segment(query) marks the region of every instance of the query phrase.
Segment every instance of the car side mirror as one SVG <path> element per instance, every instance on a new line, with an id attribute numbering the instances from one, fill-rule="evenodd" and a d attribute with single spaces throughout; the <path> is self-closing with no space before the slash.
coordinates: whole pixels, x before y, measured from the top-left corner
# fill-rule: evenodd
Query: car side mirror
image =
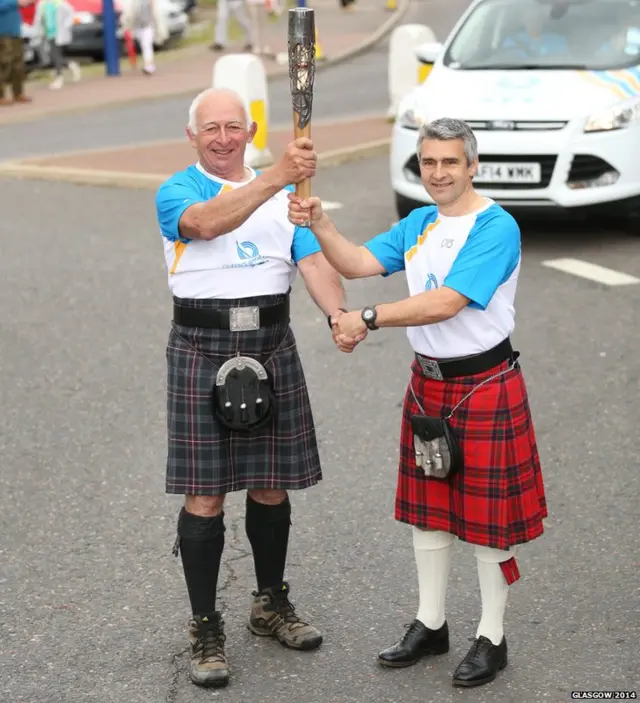
<path id="1" fill-rule="evenodd" d="M 419 45 L 415 49 L 416 56 L 419 62 L 426 65 L 433 65 L 442 51 L 443 45 L 437 41 L 432 43 L 427 43 Z"/>

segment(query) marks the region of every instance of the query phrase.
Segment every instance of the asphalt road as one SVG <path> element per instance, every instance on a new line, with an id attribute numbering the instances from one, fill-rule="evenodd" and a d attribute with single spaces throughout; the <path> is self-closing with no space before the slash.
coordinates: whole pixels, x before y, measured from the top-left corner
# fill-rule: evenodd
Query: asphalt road
<path id="1" fill-rule="evenodd" d="M 164 495 L 165 344 L 171 312 L 160 240 L 154 220 L 152 193 L 45 183 L 3 181 L 0 190 L 1 219 L 0 296 L 5 303 L 0 321 L 0 457 L 0 677 L 3 702 L 20 703 L 195 703 L 212 699 L 246 703 L 444 703 L 465 700 L 481 703 L 569 701 L 571 690 L 638 690 L 637 642 L 640 635 L 637 539 L 639 474 L 637 444 L 640 357 L 637 352 L 640 286 L 608 287 L 544 267 L 540 262 L 563 256 L 581 257 L 640 277 L 637 241 L 612 231 L 523 224 L 524 261 L 517 303 L 516 346 L 521 349 L 542 458 L 550 513 L 544 536 L 520 551 L 521 580 L 511 589 L 506 620 L 511 664 L 492 685 L 466 693 L 450 688 L 451 673 L 466 651 L 480 615 L 479 589 L 471 547 L 458 544 L 446 603 L 453 645 L 449 654 L 404 671 L 378 669 L 376 652 L 393 642 L 417 613 L 417 589 L 410 530 L 393 520 L 400 410 L 411 354 L 402 330 L 378 330 L 350 356 L 334 351 L 325 322 L 297 280 L 293 301 L 294 324 L 312 397 L 325 473 L 323 484 L 293 498 L 293 523 L 288 574 L 295 604 L 326 632 L 321 650 L 304 655 L 252 637 L 244 626 L 255 582 L 243 518 L 243 495 L 234 495 L 227 506 L 228 533 L 219 593 L 227 625 L 227 652 L 233 671 L 232 686 L 218 693 L 199 690 L 186 679 L 186 623 L 190 611 L 180 564 L 171 554 L 180 499 Z M 395 217 L 383 157 L 319 172 L 313 191 L 345 206 L 332 214 L 341 230 L 357 243 L 388 227 Z M 406 286 L 401 274 L 389 278 L 347 282 L 350 307 L 406 297 Z"/>
<path id="2" fill-rule="evenodd" d="M 81 149 L 113 146 L 167 139 L 179 139 L 183 136 L 190 102 L 193 96 L 182 96 L 141 104 L 126 106 L 80 114 L 55 116 L 35 123 L 3 126 L 0 132 L 0 160 Z M 314 119 L 342 118 L 348 115 L 386 114 L 389 102 L 387 77 L 388 63 L 388 40 L 382 40 L 371 51 L 348 62 L 318 71 L 314 86 Z M 411 6 L 401 23 L 418 22 L 430 26 L 438 38 L 443 39 L 468 4 L 468 0 L 412 0 Z M 269 121 L 272 126 L 291 125 L 291 101 L 288 77 L 275 79 L 269 83 Z"/>

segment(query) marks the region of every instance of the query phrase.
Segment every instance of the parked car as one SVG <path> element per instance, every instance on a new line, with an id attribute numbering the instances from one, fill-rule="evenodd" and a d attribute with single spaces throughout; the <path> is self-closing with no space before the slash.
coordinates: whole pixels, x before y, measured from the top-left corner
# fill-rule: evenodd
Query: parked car
<path id="1" fill-rule="evenodd" d="M 443 43 L 421 45 L 416 51 L 421 62 L 433 65 L 426 81 L 404 97 L 399 106 L 393 130 L 390 165 L 398 215 L 403 218 L 416 206 L 432 203 L 421 184 L 416 148 L 417 131 L 422 123 L 444 116 L 465 119 L 477 136 L 481 164 L 474 182 L 479 192 L 507 207 L 527 207 L 563 210 L 591 207 L 632 220 L 640 216 L 640 51 L 640 0 L 474 0 Z"/>
<path id="2" fill-rule="evenodd" d="M 75 11 L 72 43 L 67 48 L 68 55 L 84 56 L 100 60 L 104 60 L 104 29 L 102 13 L 104 0 L 69 0 Z M 175 0 L 158 0 L 163 13 L 169 34 L 167 41 L 156 45 L 157 49 L 165 48 L 168 42 L 183 37 L 190 22 L 180 3 Z M 25 37 L 25 62 L 29 57 L 29 65 L 49 65 L 49 60 L 44 47 L 39 46 L 33 36 L 34 32 L 31 23 L 23 22 L 23 37 Z M 117 36 L 122 57 L 126 54 L 122 29 L 118 29 Z M 114 0 L 114 7 L 118 24 L 124 0 Z M 37 60 L 40 55 L 41 61 Z"/>

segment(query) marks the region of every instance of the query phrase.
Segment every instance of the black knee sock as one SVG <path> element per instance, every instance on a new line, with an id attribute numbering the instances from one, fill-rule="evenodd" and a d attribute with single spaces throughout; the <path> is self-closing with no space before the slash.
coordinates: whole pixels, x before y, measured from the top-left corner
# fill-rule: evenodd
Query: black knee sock
<path id="1" fill-rule="evenodd" d="M 179 514 L 178 527 L 179 545 L 188 593 L 194 615 L 209 615 L 215 612 L 217 584 L 220 564 L 224 546 L 224 513 L 214 517 L 202 517 L 189 513 L 183 508 Z"/>
<path id="2" fill-rule="evenodd" d="M 246 511 L 246 534 L 252 547 L 258 590 L 271 587 L 280 587 L 283 581 L 286 561 L 290 524 L 291 507 L 288 497 L 281 503 L 277 505 L 269 505 L 258 503 L 247 494 Z"/>

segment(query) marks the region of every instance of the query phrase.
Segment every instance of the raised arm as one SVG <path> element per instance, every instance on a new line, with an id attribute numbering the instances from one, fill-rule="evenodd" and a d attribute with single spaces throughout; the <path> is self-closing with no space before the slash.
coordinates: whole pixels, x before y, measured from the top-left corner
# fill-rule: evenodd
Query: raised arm
<path id="1" fill-rule="evenodd" d="M 179 236 L 188 239 L 212 240 L 235 229 L 245 222 L 259 207 L 288 185 L 313 176 L 316 170 L 317 156 L 313 150 L 311 141 L 303 138 L 290 143 L 280 161 L 250 182 L 241 188 L 224 189 L 215 197 L 205 202 L 196 202 L 184 209 L 178 221 Z"/>
<path id="2" fill-rule="evenodd" d="M 231 189 L 227 191 L 223 190 L 215 197 L 205 202 L 199 202 L 190 206 L 182 213 L 178 224 L 180 235 L 185 238 L 192 239 L 212 240 L 233 230 L 242 224 L 263 204 L 282 189 L 287 183 L 280 180 L 275 173 L 269 171 L 258 176 L 251 182 L 241 188 Z"/>
<path id="3" fill-rule="evenodd" d="M 322 209 L 320 198 L 313 198 L 303 201 L 292 192 L 289 196 L 289 220 L 300 227 L 309 222 L 309 228 L 316 237 L 328 262 L 345 278 L 350 279 L 369 277 L 388 273 L 384 266 L 371 252 L 367 247 L 357 245 L 340 234 L 331 220 Z"/>
<path id="4" fill-rule="evenodd" d="M 310 228 L 320 243 L 324 254 L 328 262 L 345 278 L 350 279 L 369 277 L 385 273 L 385 269 L 381 264 L 366 247 L 357 245 L 345 238 L 337 229 L 327 215 L 323 214 L 322 218 L 317 222 L 312 223 Z"/>

